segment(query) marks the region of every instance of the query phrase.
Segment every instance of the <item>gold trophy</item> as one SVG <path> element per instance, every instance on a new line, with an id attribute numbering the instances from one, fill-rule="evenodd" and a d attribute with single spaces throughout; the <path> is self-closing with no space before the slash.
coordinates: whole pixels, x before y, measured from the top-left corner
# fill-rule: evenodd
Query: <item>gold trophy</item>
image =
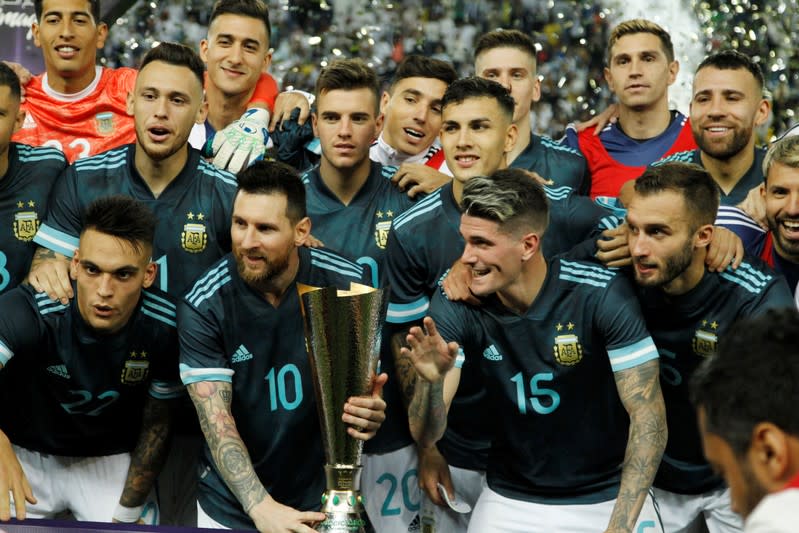
<path id="1" fill-rule="evenodd" d="M 350 396 L 369 395 L 379 356 L 381 331 L 387 308 L 387 291 L 353 283 L 349 291 L 341 291 L 333 287 L 321 288 L 298 284 L 305 329 L 306 344 L 313 376 L 326 460 L 325 470 L 326 490 L 322 496 L 322 510 L 327 516 L 326 520 L 314 527 L 321 533 L 363 533 L 369 529 L 360 491 L 361 461 L 363 442 L 349 436 L 341 419 L 343 405 Z"/>

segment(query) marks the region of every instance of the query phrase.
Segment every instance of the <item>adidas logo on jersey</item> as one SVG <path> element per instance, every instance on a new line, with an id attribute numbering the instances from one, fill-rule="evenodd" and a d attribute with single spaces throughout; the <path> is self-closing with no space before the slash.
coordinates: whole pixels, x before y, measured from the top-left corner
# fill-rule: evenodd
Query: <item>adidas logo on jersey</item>
<path id="1" fill-rule="evenodd" d="M 253 355 L 249 351 L 244 345 L 240 345 L 233 355 L 231 359 L 231 363 L 241 363 L 253 359 Z"/>
<path id="2" fill-rule="evenodd" d="M 484 350 L 483 355 L 485 358 L 491 361 L 500 361 L 504 358 L 502 355 L 493 344 Z"/>
<path id="3" fill-rule="evenodd" d="M 47 367 L 47 371 L 51 373 L 62 378 L 70 379 L 70 376 L 65 365 L 61 364 L 62 365 L 54 365 Z"/>
<path id="4" fill-rule="evenodd" d="M 36 128 L 37 124 L 33 117 L 32 117 L 31 113 L 26 113 L 22 127 L 22 129 L 27 129 Z"/>

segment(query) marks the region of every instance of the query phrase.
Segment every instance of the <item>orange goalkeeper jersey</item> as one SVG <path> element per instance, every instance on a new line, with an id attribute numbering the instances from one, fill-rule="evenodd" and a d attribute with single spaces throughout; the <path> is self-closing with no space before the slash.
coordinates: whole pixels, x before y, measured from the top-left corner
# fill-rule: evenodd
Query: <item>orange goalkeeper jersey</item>
<path id="1" fill-rule="evenodd" d="M 62 95 L 51 90 L 44 81 L 45 74 L 34 77 L 25 87 L 26 99 L 21 107 L 27 112 L 23 126 L 11 139 L 17 142 L 37 146 L 52 146 L 62 150 L 70 162 L 99 153 L 124 144 L 135 142 L 134 120 L 126 113 L 126 99 L 128 92 L 133 90 L 137 71 L 129 68 L 114 69 L 98 67 L 98 73 L 91 85 L 81 92 L 71 95 Z"/>

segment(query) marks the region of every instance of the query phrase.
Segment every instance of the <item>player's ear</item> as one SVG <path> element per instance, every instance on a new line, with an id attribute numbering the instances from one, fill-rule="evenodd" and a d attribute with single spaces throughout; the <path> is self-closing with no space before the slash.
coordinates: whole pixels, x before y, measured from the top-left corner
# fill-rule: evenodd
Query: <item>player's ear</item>
<path id="1" fill-rule="evenodd" d="M 758 126 L 762 125 L 768 119 L 771 109 L 771 102 L 763 97 L 760 102 L 758 106 L 757 112 L 755 118 L 755 125 Z"/>
<path id="2" fill-rule="evenodd" d="M 104 48 L 105 44 L 108 34 L 108 27 L 105 22 L 100 22 L 97 26 L 97 41 L 96 48 L 100 49 Z"/>
<path id="3" fill-rule="evenodd" d="M 694 246 L 697 248 L 703 248 L 709 245 L 712 239 L 714 231 L 714 226 L 711 224 L 707 224 L 702 226 L 696 231 L 695 235 L 695 239 Z"/>
<path id="4" fill-rule="evenodd" d="M 76 280 L 79 266 L 79 251 L 77 248 L 74 252 L 72 260 L 70 262 L 70 277 L 72 280 Z"/>
<path id="5" fill-rule="evenodd" d="M 208 110 L 208 103 L 206 95 L 204 91 L 203 92 L 202 101 L 197 111 L 194 123 L 199 124 L 203 124 L 207 118 Z"/>
<path id="6" fill-rule="evenodd" d="M 312 112 L 311 117 L 312 125 L 314 136 L 318 138 L 319 136 L 317 123 L 318 119 L 317 113 L 316 112 Z"/>
<path id="7" fill-rule="evenodd" d="M 515 124 L 511 123 L 506 133 L 506 137 L 504 147 L 504 151 L 506 154 L 511 152 L 515 146 L 517 141 L 518 135 L 518 130 Z"/>
<path id="8" fill-rule="evenodd" d="M 525 262 L 532 258 L 536 254 L 540 248 L 540 236 L 534 232 L 526 233 L 521 239 L 522 253 L 521 261 Z"/>
<path id="9" fill-rule="evenodd" d="M 378 114 L 378 115 L 375 122 L 375 138 L 378 138 L 377 137 L 382 130 L 382 129 L 384 122 L 384 115 L 382 114 Z"/>
<path id="10" fill-rule="evenodd" d="M 262 73 L 267 73 L 272 61 L 273 49 L 271 48 L 270 47 L 265 55 L 263 64 L 262 69 Z"/>
<path id="11" fill-rule="evenodd" d="M 300 246 L 304 245 L 307 239 L 311 232 L 311 222 L 310 218 L 306 216 L 299 221 L 294 227 L 294 241 L 296 246 Z"/>
<path id="12" fill-rule="evenodd" d="M 605 79 L 608 85 L 608 86 L 612 86 L 613 80 L 612 74 L 610 69 L 606 66 L 603 70 Z"/>
<path id="13" fill-rule="evenodd" d="M 669 85 L 673 84 L 676 80 L 680 68 L 679 61 L 675 60 L 669 64 Z"/>
<path id="14" fill-rule="evenodd" d="M 207 63 L 207 59 L 208 41 L 207 39 L 202 39 L 200 42 L 199 50 L 199 54 L 201 59 L 204 63 Z"/>
<path id="15" fill-rule="evenodd" d="M 150 261 L 145 268 L 144 273 L 144 277 L 142 283 L 143 288 L 148 288 L 154 284 L 157 274 L 158 267 L 155 262 Z"/>
<path id="16" fill-rule="evenodd" d="M 39 37 L 39 27 L 38 23 L 35 22 L 31 24 L 31 32 L 35 46 L 41 48 L 41 45 Z"/>
<path id="17" fill-rule="evenodd" d="M 541 86 L 540 79 L 534 70 L 532 74 L 534 78 L 533 92 L 532 95 L 532 102 L 534 103 L 539 101 L 541 97 Z"/>
<path id="18" fill-rule="evenodd" d="M 133 118 L 135 109 L 135 86 L 133 90 L 129 91 L 127 95 L 126 102 L 126 113 Z"/>
<path id="19" fill-rule="evenodd" d="M 25 118 L 26 113 L 23 109 L 19 109 L 15 118 L 12 134 L 17 132 L 21 128 Z"/>
<path id="20" fill-rule="evenodd" d="M 769 491 L 777 490 L 790 481 L 790 446 L 783 431 L 773 423 L 767 422 L 762 422 L 753 427 L 750 447 L 744 459 L 750 462 L 754 475 L 760 484 Z"/>
<path id="21" fill-rule="evenodd" d="M 385 109 L 387 106 L 390 99 L 390 95 L 388 91 L 383 91 L 383 92 L 381 96 L 379 106 L 379 110 L 380 114 L 384 114 L 385 113 Z"/>

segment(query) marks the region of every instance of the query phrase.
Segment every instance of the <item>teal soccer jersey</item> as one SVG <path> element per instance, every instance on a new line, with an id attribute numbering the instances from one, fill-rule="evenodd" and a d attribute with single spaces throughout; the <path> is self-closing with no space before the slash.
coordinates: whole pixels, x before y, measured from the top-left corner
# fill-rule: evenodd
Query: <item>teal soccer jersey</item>
<path id="1" fill-rule="evenodd" d="M 11 142 L 8 148 L 9 166 L 4 176 L 0 176 L 0 293 L 16 286 L 27 276 L 36 247 L 33 239 L 45 215 L 49 196 L 55 180 L 67 166 L 65 156 L 58 149 L 46 147 L 38 148 Z"/>
<path id="2" fill-rule="evenodd" d="M 304 329 L 296 283 L 324 287 L 349 288 L 350 282 L 367 283 L 362 267 L 326 249 L 299 248 L 299 267 L 295 280 L 287 289 L 278 307 L 274 307 L 240 277 L 232 254 L 225 256 L 200 277 L 179 305 L 181 380 L 187 385 L 203 381 L 221 381 L 232 383 L 233 395 L 231 409 L 238 430 L 248 451 L 257 475 L 270 495 L 278 502 L 302 510 L 318 509 L 324 486 L 324 456 L 311 372 L 305 346 Z M 254 525 L 220 475 L 206 443 L 200 462 L 199 502 L 206 513 L 217 522 L 234 529 L 254 529 Z"/>
<path id="3" fill-rule="evenodd" d="M 326 246 L 351 258 L 366 268 L 373 286 L 380 286 L 383 262 L 389 233 L 394 219 L 414 204 L 413 200 L 391 183 L 390 179 L 396 172 L 397 168 L 372 162 L 369 177 L 350 203 L 345 205 L 328 188 L 322 180 L 318 166 L 308 171 L 301 177 L 307 191 L 307 212 L 312 221 L 312 234 L 323 242 Z"/>
<path id="4" fill-rule="evenodd" d="M 175 303 L 167 294 L 154 289 L 144 290 L 129 322 L 118 332 L 110 335 L 95 332 L 82 320 L 75 298 L 67 306 L 49 299 L 45 293 L 38 294 L 29 286 L 19 286 L 0 297 L 0 361 L 6 366 L 0 371 L 5 377 L 0 395 L 5 405 L 14 407 L 0 411 L 0 427 L 14 444 L 42 453 L 69 456 L 102 456 L 132 451 L 139 435 L 145 395 L 161 398 L 177 397 L 184 392 L 177 375 L 178 347 Z"/>
<path id="5" fill-rule="evenodd" d="M 568 186 L 581 195 L 587 195 L 590 189 L 591 181 L 586 161 L 578 150 L 554 141 L 550 137 L 532 134 L 528 145 L 509 166 L 535 172 L 545 179 L 552 181 L 554 187 Z"/>
<path id="6" fill-rule="evenodd" d="M 657 350 L 647 331 L 631 285 L 624 277 L 594 262 L 579 261 L 560 256 L 548 261 L 546 279 L 531 307 L 522 316 L 510 311 L 494 296 L 488 298 L 478 307 L 448 301 L 440 291 L 434 297 L 430 312 L 443 338 L 473 350 L 465 357 L 476 359 L 485 377 L 491 401 L 491 415 L 497 426 L 488 461 L 487 480 L 491 489 L 509 498 L 545 503 L 594 503 L 615 498 L 618 492 L 629 429 L 629 418 L 618 395 L 613 373 L 629 369 L 657 358 Z"/>
<path id="7" fill-rule="evenodd" d="M 694 409 L 689 400 L 689 383 L 691 375 L 703 360 L 714 355 L 719 341 L 739 319 L 759 315 L 772 308 L 792 307 L 793 297 L 783 278 L 775 274 L 757 259 L 748 257 L 737 270 L 728 269 L 720 273 L 706 273 L 698 285 L 686 294 L 668 297 L 661 289 L 638 288 L 639 299 L 649 329 L 660 353 L 661 369 L 661 383 L 666 406 L 669 434 L 667 447 L 654 484 L 659 488 L 681 494 L 699 494 L 723 485 L 721 478 L 715 475 L 704 457 Z"/>
<path id="8" fill-rule="evenodd" d="M 157 282 L 159 288 L 178 297 L 184 293 L 204 270 L 230 250 L 230 228 L 233 200 L 236 190 L 236 180 L 234 175 L 218 169 L 202 159 L 199 152 L 190 148 L 187 162 L 177 177 L 156 198 L 134 166 L 135 145 L 131 144 L 80 160 L 71 165 L 56 183 L 47 214 L 35 238 L 36 243 L 68 257 L 72 256 L 77 244 L 82 225 L 81 217 L 86 207 L 95 199 L 114 194 L 124 194 L 141 201 L 153 210 L 158 220 L 152 258 L 159 266 Z"/>
<path id="9" fill-rule="evenodd" d="M 735 206 L 743 202 L 752 189 L 761 185 L 764 183 L 764 177 L 762 171 L 762 163 L 765 156 L 766 150 L 762 148 L 754 148 L 754 161 L 747 171 L 729 192 L 724 191 L 719 188 L 720 194 L 720 204 L 723 206 Z M 703 167 L 700 149 L 695 149 L 676 153 L 654 163 L 653 166 L 659 165 L 669 162 L 680 162 L 696 164 Z"/>

